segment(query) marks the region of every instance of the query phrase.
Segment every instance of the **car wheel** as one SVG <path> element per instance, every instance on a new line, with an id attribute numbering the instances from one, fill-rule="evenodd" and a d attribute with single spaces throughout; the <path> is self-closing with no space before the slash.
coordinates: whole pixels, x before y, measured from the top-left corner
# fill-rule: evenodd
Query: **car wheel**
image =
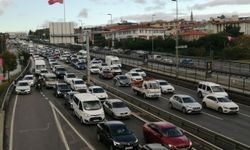
<path id="1" fill-rule="evenodd" d="M 221 113 L 223 113 L 223 109 L 220 107 L 219 106 L 218 111 Z"/>
<path id="2" fill-rule="evenodd" d="M 101 142 L 102 141 L 101 136 L 98 132 L 97 137 L 98 141 Z"/>
<path id="3" fill-rule="evenodd" d="M 201 99 L 203 96 L 201 92 L 198 92 L 198 95 Z"/>
<path id="4" fill-rule="evenodd" d="M 116 85 L 116 86 L 120 86 L 120 84 L 117 80 Z"/>
<path id="5" fill-rule="evenodd" d="M 202 105 L 203 108 L 206 108 L 207 106 L 205 102 L 203 102 Z"/>
<path id="6" fill-rule="evenodd" d="M 170 108 L 173 109 L 173 107 L 172 103 L 169 103 Z"/>
<path id="7" fill-rule="evenodd" d="M 80 122 L 83 126 L 84 123 L 82 117 L 80 118 Z"/>
<path id="8" fill-rule="evenodd" d="M 182 108 L 182 111 L 185 115 L 186 113 L 186 109 L 184 108 Z"/>
<path id="9" fill-rule="evenodd" d="M 146 99 L 147 98 L 146 94 L 143 94 L 144 99 Z"/>

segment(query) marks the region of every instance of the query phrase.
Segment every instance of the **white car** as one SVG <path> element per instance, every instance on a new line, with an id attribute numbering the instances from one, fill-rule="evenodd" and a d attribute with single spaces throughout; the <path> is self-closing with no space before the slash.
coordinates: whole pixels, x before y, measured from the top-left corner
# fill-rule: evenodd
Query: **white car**
<path id="1" fill-rule="evenodd" d="M 174 93 L 175 92 L 175 88 L 169 83 L 165 80 L 156 80 L 156 81 L 159 85 L 161 89 L 161 93 Z"/>
<path id="2" fill-rule="evenodd" d="M 77 78 L 75 74 L 73 73 L 66 73 L 64 76 L 64 82 L 67 82 L 65 83 L 70 84 L 72 80 L 73 79 Z"/>
<path id="3" fill-rule="evenodd" d="M 77 79 L 72 79 L 71 83 L 70 84 L 70 85 L 72 89 L 72 90 L 84 92 L 87 92 L 87 87 L 85 83 L 82 79 L 79 79 L 75 78 Z"/>
<path id="4" fill-rule="evenodd" d="M 15 86 L 15 90 L 16 94 L 27 94 L 31 93 L 31 89 L 30 85 L 28 81 L 21 80 L 20 82 L 19 80 Z"/>
<path id="5" fill-rule="evenodd" d="M 28 82 L 30 85 L 30 86 L 34 86 L 35 80 L 34 75 L 25 75 L 23 79 L 23 80 Z"/>
<path id="6" fill-rule="evenodd" d="M 146 77 L 146 73 L 140 68 L 133 68 L 129 71 L 131 72 L 135 72 L 139 73 L 142 77 Z"/>
<path id="7" fill-rule="evenodd" d="M 110 66 L 111 72 L 112 72 L 114 76 L 119 75 L 123 74 L 122 73 L 122 71 L 118 65 L 112 65 Z"/>
<path id="8" fill-rule="evenodd" d="M 237 113 L 239 110 L 239 106 L 228 98 L 227 96 L 218 95 L 214 94 L 210 94 L 206 96 L 205 96 L 202 101 L 202 104 L 203 108 L 210 108 L 218 111 L 222 113 Z"/>
<path id="9" fill-rule="evenodd" d="M 143 79 L 143 78 L 139 73 L 135 72 L 127 72 L 125 75 L 129 78 L 131 82 L 136 81 L 142 81 Z"/>
<path id="10" fill-rule="evenodd" d="M 89 88 L 89 92 L 98 97 L 100 101 L 101 100 L 104 100 L 108 98 L 107 92 L 101 87 L 99 86 L 90 86 Z"/>
<path id="11" fill-rule="evenodd" d="M 102 61 L 100 60 L 95 60 L 90 62 L 90 66 L 95 66 L 99 67 L 102 63 Z"/>
<path id="12" fill-rule="evenodd" d="M 91 74 L 97 74 L 101 71 L 100 70 L 98 66 L 90 66 L 90 68 L 89 69 Z"/>

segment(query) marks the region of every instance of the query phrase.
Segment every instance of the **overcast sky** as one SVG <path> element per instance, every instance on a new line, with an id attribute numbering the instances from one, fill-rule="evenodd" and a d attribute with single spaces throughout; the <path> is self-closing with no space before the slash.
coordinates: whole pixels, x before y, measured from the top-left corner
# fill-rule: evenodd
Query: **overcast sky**
<path id="1" fill-rule="evenodd" d="M 82 22 L 84 26 L 89 26 L 102 25 L 110 23 L 110 16 L 106 14 L 112 14 L 114 23 L 120 22 L 122 20 L 126 20 L 134 22 L 151 21 L 153 13 L 155 15 L 154 20 L 171 20 L 175 18 L 175 13 L 176 3 L 171 0 L 65 0 L 66 16 L 66 21 L 74 21 L 77 27 Z M 63 21 L 64 15 L 64 5 L 57 3 L 53 5 L 48 5 L 48 0 L 0 0 L 0 32 L 10 32 L 34 30 L 47 27 L 49 22 L 56 21 Z M 208 19 L 211 17 L 215 17 L 223 14 L 230 16 L 234 14 L 241 16 L 250 16 L 250 0 L 178 0 L 180 18 L 184 18 L 189 19 L 191 11 L 192 10 L 194 15 L 194 19 L 199 20 L 204 19 Z"/>

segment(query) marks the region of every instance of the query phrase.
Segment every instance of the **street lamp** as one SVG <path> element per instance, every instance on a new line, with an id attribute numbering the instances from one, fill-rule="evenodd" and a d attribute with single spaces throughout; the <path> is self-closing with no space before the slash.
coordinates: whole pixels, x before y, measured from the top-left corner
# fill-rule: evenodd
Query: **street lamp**
<path id="1" fill-rule="evenodd" d="M 152 39 L 151 37 L 152 42 L 152 46 L 151 55 L 153 53 L 154 49 L 154 44 L 153 33 L 154 31 L 152 26 Z M 153 14 L 152 17 L 152 24 L 153 22 L 153 21 L 155 14 Z"/>
<path id="2" fill-rule="evenodd" d="M 111 49 L 112 48 L 114 47 L 114 36 L 111 31 L 112 41 Z M 106 14 L 109 15 L 111 18 L 111 26 L 113 24 L 112 19 L 112 14 L 108 13 L 110 14 Z"/>
<path id="3" fill-rule="evenodd" d="M 81 35 L 80 34 L 80 38 L 79 41 L 80 39 L 83 44 L 83 38 L 84 40 L 83 33 L 83 24 L 82 20 L 79 20 L 81 29 L 80 33 Z M 84 48 L 84 43 L 83 45 L 83 50 Z"/>
<path id="4" fill-rule="evenodd" d="M 178 0 L 171 0 L 176 2 L 176 48 L 175 46 L 176 50 L 176 78 L 178 78 L 179 68 L 179 55 L 178 52 L 179 54 L 178 49 L 178 44 L 179 46 L 178 40 L 179 36 L 178 38 L 179 34 L 179 29 L 178 14 Z"/>

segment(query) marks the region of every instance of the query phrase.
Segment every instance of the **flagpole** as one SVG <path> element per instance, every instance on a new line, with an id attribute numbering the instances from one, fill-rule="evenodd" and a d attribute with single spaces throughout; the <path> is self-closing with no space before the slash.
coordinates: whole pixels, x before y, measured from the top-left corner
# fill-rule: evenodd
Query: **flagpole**
<path id="1" fill-rule="evenodd" d="M 67 0 L 63 0 L 64 6 L 64 22 L 66 22 L 66 18 L 65 11 L 65 1 Z"/>

